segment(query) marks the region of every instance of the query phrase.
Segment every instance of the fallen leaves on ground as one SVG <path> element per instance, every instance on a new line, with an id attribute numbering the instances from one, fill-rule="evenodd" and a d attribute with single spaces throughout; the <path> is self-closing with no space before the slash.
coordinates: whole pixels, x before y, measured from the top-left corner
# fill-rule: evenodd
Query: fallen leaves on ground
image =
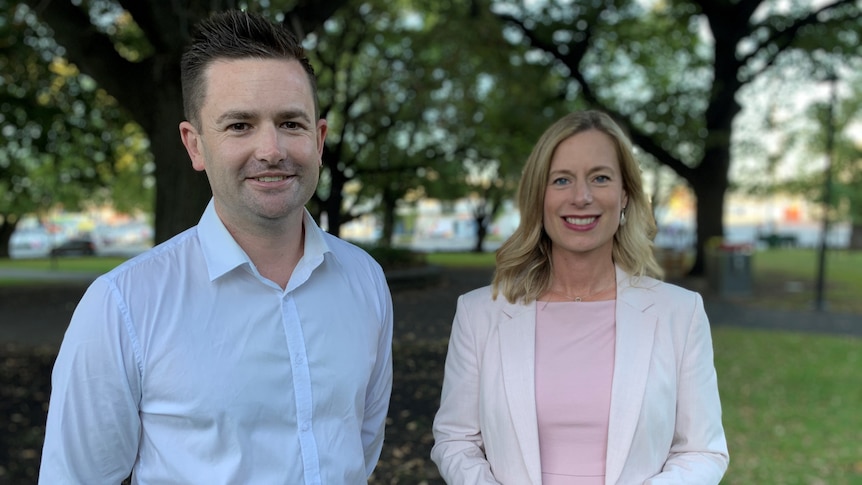
<path id="1" fill-rule="evenodd" d="M 394 370 L 393 391 L 387 422 L 386 436 L 380 461 L 369 483 L 373 485 L 394 484 L 443 484 L 429 456 L 433 440 L 431 433 L 431 423 L 438 407 L 446 348 L 446 341 L 397 343 L 393 351 Z M 0 485 L 36 483 L 40 459 L 50 387 L 50 374 L 56 354 L 52 349 L 7 345 L 0 348 Z"/>

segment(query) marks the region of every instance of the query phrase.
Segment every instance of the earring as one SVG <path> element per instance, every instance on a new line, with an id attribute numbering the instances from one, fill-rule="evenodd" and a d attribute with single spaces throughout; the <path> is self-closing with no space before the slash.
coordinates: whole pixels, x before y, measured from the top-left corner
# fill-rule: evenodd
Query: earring
<path id="1" fill-rule="evenodd" d="M 626 222 L 625 212 L 624 208 L 621 212 L 619 224 L 620 226 L 624 226 Z"/>

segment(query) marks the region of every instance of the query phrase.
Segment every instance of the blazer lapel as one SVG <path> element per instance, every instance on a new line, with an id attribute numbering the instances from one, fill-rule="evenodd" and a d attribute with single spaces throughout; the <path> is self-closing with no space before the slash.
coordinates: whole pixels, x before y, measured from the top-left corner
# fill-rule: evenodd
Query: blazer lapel
<path id="1" fill-rule="evenodd" d="M 541 464 L 540 460 L 535 392 L 535 306 L 535 302 L 525 305 L 510 305 L 503 311 L 512 318 L 499 324 L 500 346 L 500 357 L 506 398 L 512 415 L 512 420 L 520 449 L 525 462 L 531 481 L 536 484 L 541 483 Z"/>
<path id="2" fill-rule="evenodd" d="M 631 286 L 630 276 L 618 269 L 617 274 L 618 288 L 616 308 L 616 340 L 614 372 L 610 410 L 605 484 L 616 483 L 621 473 L 630 449 L 642 405 L 653 347 L 657 317 L 643 312 L 652 305 L 645 289 Z"/>

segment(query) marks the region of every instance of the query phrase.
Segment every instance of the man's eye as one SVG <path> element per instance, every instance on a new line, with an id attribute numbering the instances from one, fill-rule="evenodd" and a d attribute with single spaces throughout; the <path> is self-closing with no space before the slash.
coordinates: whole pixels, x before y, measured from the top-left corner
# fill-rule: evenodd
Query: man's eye
<path id="1" fill-rule="evenodd" d="M 300 128 L 300 124 L 296 122 L 292 121 L 286 121 L 288 122 L 283 122 L 282 125 L 283 126 L 288 129 L 294 130 Z"/>

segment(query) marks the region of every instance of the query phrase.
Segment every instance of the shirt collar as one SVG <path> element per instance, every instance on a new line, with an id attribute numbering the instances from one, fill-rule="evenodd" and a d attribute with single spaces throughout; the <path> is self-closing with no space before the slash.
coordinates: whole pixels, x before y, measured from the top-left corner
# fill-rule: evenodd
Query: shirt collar
<path id="1" fill-rule="evenodd" d="M 247 254 L 234 239 L 216 213 L 213 200 L 211 198 L 201 217 L 197 227 L 198 236 L 210 280 L 213 281 L 240 266 L 247 266 L 250 270 L 254 265 Z M 296 268 L 302 268 L 309 273 L 323 262 L 324 255 L 332 252 L 321 230 L 307 210 L 303 207 L 303 223 L 305 228 L 304 243 L 304 253 Z"/>

